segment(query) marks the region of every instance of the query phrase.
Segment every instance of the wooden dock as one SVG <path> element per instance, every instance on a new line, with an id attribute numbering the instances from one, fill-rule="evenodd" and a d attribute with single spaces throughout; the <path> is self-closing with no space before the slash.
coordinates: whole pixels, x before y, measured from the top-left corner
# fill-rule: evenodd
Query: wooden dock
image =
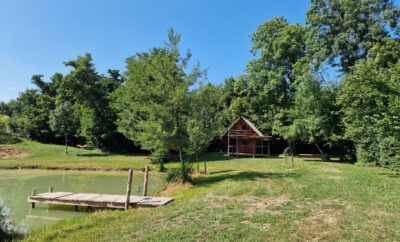
<path id="1" fill-rule="evenodd" d="M 64 192 L 46 192 L 48 193 L 43 193 L 32 195 L 28 197 L 28 202 L 31 203 L 33 208 L 35 203 L 55 204 L 62 205 L 83 206 L 106 208 L 113 208 L 124 209 L 127 199 L 126 195 L 116 195 L 104 194 L 86 193 Z M 129 203 L 129 207 L 156 207 L 161 206 L 173 201 L 173 198 L 165 197 L 134 196 L 130 196 Z"/>
<path id="2" fill-rule="evenodd" d="M 36 188 L 33 188 L 32 195 L 28 197 L 27 201 L 32 204 L 32 208 L 34 208 L 36 203 L 54 204 L 63 205 L 70 205 L 75 206 L 75 210 L 78 210 L 78 206 L 82 206 L 106 208 L 113 208 L 124 209 L 126 210 L 133 207 L 155 207 L 162 206 L 174 200 L 173 198 L 165 197 L 153 197 L 147 196 L 148 176 L 149 170 L 147 166 L 144 170 L 144 183 L 143 196 L 131 196 L 131 191 L 133 170 L 129 168 L 128 175 L 127 188 L 126 195 L 116 195 L 104 194 L 88 193 L 66 192 L 54 192 L 53 187 L 49 187 L 48 193 L 43 193 L 37 194 Z"/>

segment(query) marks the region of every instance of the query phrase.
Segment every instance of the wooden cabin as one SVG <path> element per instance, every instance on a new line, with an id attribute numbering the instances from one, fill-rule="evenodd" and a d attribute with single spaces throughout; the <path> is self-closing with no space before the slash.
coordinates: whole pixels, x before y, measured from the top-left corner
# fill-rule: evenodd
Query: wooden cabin
<path id="1" fill-rule="evenodd" d="M 270 141 L 273 137 L 263 135 L 256 127 L 254 124 L 244 117 L 241 116 L 233 122 L 226 132 L 228 148 L 227 149 L 227 155 L 246 156 L 254 156 L 252 157 L 261 156 L 270 156 L 271 152 L 270 147 Z"/>

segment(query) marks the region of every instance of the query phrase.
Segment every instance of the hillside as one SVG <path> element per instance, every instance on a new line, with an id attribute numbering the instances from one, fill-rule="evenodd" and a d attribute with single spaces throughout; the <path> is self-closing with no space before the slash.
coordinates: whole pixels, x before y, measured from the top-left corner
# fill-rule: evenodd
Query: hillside
<path id="1" fill-rule="evenodd" d="M 113 154 L 102 152 L 98 150 L 88 150 L 71 147 L 69 149 L 69 155 L 64 155 L 64 146 L 60 145 L 46 144 L 25 140 L 15 144 L 5 146 L 17 149 L 24 153 L 25 155 L 11 158 L 0 158 L 0 169 L 25 168 L 58 169 L 91 170 L 126 170 L 130 168 L 137 169 L 141 169 L 150 163 L 146 155 Z"/>
<path id="2" fill-rule="evenodd" d="M 132 209 L 126 212 L 106 210 L 83 217 L 65 220 L 53 226 L 36 230 L 30 233 L 25 241 L 129 241 L 133 239 L 140 241 L 298 241 L 323 240 L 340 241 L 346 240 L 357 241 L 400 240 L 398 225 L 400 217 L 400 209 L 398 205 L 400 180 L 394 173 L 384 169 L 331 162 L 322 162 L 311 159 L 296 158 L 294 168 L 285 163 L 284 158 L 255 158 L 229 159 L 219 154 L 206 154 L 209 164 L 209 175 L 194 175 L 194 185 L 175 185 L 162 192 L 162 195 L 174 196 L 176 200 L 167 206 L 153 209 Z M 96 156 L 88 157 L 86 162 L 95 162 Z M 121 159 L 117 156 L 108 156 L 109 161 Z"/>

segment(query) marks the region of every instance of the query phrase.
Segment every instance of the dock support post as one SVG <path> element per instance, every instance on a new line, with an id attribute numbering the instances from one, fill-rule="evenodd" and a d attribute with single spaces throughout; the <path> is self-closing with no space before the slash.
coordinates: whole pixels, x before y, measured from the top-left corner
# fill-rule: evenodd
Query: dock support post
<path id="1" fill-rule="evenodd" d="M 36 188 L 33 188 L 32 191 L 32 196 L 36 196 L 37 192 Z M 35 209 L 35 203 L 33 202 L 31 204 L 33 209 L 34 207 Z"/>
<path id="2" fill-rule="evenodd" d="M 143 192 L 143 196 L 147 196 L 148 184 L 148 166 L 146 166 L 145 169 L 144 177 Z"/>
<path id="3" fill-rule="evenodd" d="M 52 193 L 54 192 L 54 188 L 53 187 L 49 187 L 49 191 L 47 192 Z"/>
<path id="4" fill-rule="evenodd" d="M 133 172 L 132 169 L 129 169 L 128 180 L 127 185 L 126 200 L 124 209 L 127 210 L 129 208 L 130 200 L 131 188 L 132 180 L 132 176 Z"/>

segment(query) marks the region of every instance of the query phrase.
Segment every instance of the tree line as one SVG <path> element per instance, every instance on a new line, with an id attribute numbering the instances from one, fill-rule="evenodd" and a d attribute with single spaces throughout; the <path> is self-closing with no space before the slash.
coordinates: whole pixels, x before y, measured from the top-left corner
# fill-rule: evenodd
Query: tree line
<path id="1" fill-rule="evenodd" d="M 134 145 L 151 152 L 152 160 L 161 163 L 176 153 L 185 169 L 184 155 L 196 156 L 205 150 L 212 141 L 219 138 L 229 124 L 240 115 L 248 117 L 262 132 L 286 141 L 290 153 L 295 154 L 297 143 L 312 143 L 326 160 L 332 152 L 344 159 L 383 166 L 399 167 L 400 159 L 400 50 L 399 7 L 389 0 L 312 0 L 306 16 L 306 24 L 291 24 L 283 17 L 277 17 L 260 24 L 251 36 L 253 58 L 247 65 L 246 72 L 239 76 L 227 78 L 221 86 L 207 82 L 206 71 L 198 64 L 190 64 L 191 52 L 182 53 L 179 47 L 181 35 L 169 29 L 167 44 L 126 58 L 126 71 L 110 70 L 104 75 L 96 72 L 90 53 L 64 63 L 71 70 L 65 75 L 56 72 L 47 83 L 42 75 L 34 75 L 31 82 L 37 87 L 22 92 L 18 98 L 7 103 L 0 103 L 0 112 L 9 116 L 8 127 L 13 134 L 39 141 L 61 143 L 84 143 L 107 151 L 122 151 L 131 149 Z M 331 80 L 331 75 L 336 75 L 339 81 Z"/>

